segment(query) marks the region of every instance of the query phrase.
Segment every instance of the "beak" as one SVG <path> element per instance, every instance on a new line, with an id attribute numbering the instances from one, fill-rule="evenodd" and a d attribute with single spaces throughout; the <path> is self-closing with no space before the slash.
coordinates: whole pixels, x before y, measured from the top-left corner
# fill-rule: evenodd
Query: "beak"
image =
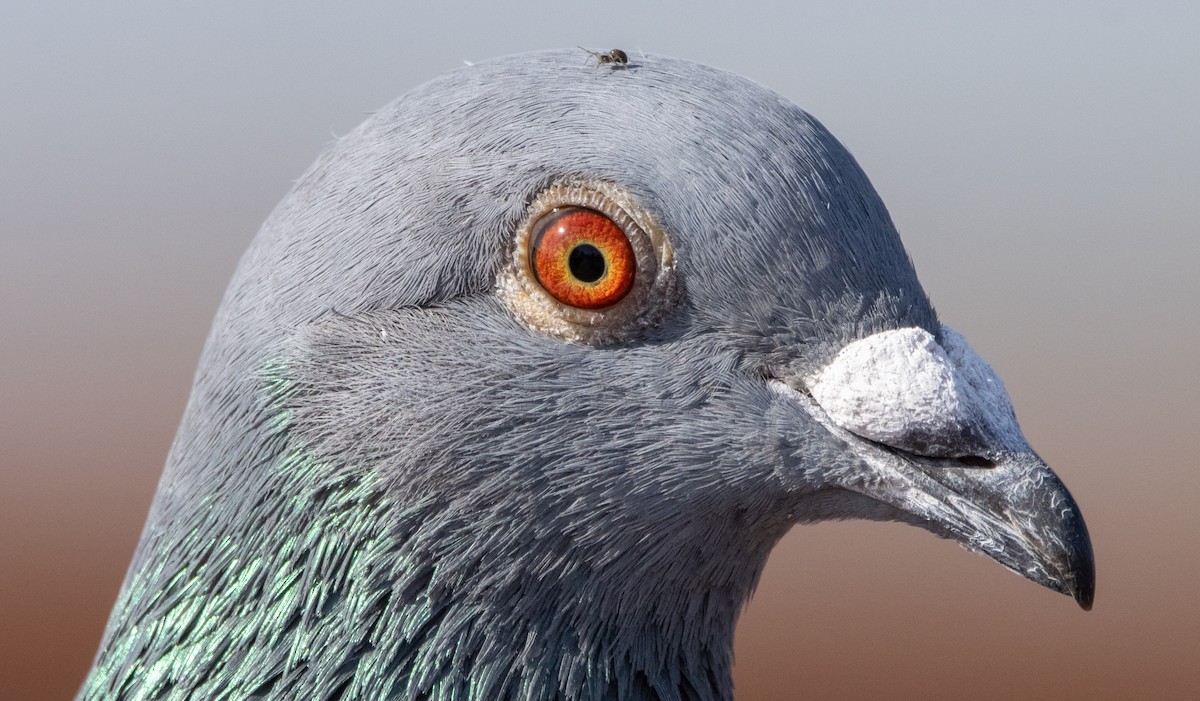
<path id="1" fill-rule="evenodd" d="M 771 388 L 798 403 L 869 469 L 849 470 L 833 485 L 865 496 L 894 508 L 897 519 L 918 525 L 938 535 L 955 540 L 968 549 L 989 556 L 1007 568 L 1039 584 L 1073 597 L 1084 610 L 1090 610 L 1094 599 L 1095 569 L 1091 543 L 1083 517 L 1073 497 L 1052 470 L 1031 450 L 992 452 L 989 459 L 928 457 L 909 452 L 858 436 L 836 425 L 826 412 L 808 395 L 774 380 Z"/>
<path id="2" fill-rule="evenodd" d="M 1092 609 L 1095 587 L 1095 565 L 1090 539 L 1081 511 L 1063 483 L 1039 457 L 1031 453 L 1004 456 L 999 462 L 987 467 L 946 464 L 956 461 L 935 461 L 893 453 L 887 461 L 864 450 L 862 457 L 891 479 L 860 484 L 856 491 L 917 517 L 927 529 L 954 539 L 971 550 L 985 554 L 1009 569 L 1037 583 L 1074 598 L 1083 610 Z"/>

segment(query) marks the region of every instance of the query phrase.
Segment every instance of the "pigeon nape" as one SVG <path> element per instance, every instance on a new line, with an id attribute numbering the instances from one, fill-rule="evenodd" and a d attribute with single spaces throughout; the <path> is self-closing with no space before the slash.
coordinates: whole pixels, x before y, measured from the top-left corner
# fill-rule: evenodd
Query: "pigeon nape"
<path id="1" fill-rule="evenodd" d="M 80 699 L 730 699 L 733 628 L 775 542 L 796 523 L 852 518 L 906 522 L 950 539 L 1090 608 L 1094 590 L 1094 560 L 1084 521 L 1067 489 L 1025 441 L 1001 381 L 960 335 L 940 323 L 878 195 L 852 157 L 816 120 L 780 96 L 737 75 L 652 54 L 627 62 L 586 61 L 575 48 L 500 58 L 453 71 L 410 91 L 329 146 L 265 222 L 242 259 L 217 316 L 142 536 Z"/>

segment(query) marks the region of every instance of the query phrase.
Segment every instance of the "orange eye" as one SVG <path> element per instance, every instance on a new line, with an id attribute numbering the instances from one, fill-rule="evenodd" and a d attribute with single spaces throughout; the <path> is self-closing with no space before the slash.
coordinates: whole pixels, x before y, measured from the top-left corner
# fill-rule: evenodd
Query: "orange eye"
<path id="1" fill-rule="evenodd" d="M 611 306 L 623 298 L 633 286 L 636 270 L 636 257 L 629 239 L 617 224 L 597 210 L 578 206 L 554 208 L 534 223 L 531 233 L 530 261 L 533 272 L 541 286 L 560 302 L 577 308 L 596 309 Z"/>

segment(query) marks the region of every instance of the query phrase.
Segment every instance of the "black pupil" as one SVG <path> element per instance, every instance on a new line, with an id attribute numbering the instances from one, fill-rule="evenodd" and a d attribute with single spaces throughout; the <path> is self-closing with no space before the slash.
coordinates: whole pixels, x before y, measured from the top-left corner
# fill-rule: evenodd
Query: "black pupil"
<path id="1" fill-rule="evenodd" d="M 580 281 L 590 283 L 597 281 L 604 275 L 606 268 L 605 260 L 603 254 L 593 245 L 584 243 L 573 248 L 569 254 L 568 263 L 571 274 Z"/>

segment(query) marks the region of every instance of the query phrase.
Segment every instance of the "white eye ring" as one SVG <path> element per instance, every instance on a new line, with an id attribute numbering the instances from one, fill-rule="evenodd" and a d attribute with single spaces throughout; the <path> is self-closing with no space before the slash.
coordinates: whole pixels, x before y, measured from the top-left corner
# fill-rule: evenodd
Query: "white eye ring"
<path id="1" fill-rule="evenodd" d="M 614 183 L 597 180 L 571 180 L 550 185 L 533 200 L 521 225 L 516 232 L 508 261 L 497 277 L 496 293 L 521 321 L 536 331 L 570 341 L 597 345 L 627 339 L 658 322 L 675 301 L 676 286 L 673 249 L 668 238 L 647 211 L 636 203 L 628 191 Z M 531 234 L 534 224 L 553 209 L 570 206 L 585 207 L 601 212 L 621 228 L 633 249 L 636 262 L 635 279 L 629 292 L 613 305 L 599 309 L 583 309 L 559 302 L 542 287 L 531 267 Z"/>

